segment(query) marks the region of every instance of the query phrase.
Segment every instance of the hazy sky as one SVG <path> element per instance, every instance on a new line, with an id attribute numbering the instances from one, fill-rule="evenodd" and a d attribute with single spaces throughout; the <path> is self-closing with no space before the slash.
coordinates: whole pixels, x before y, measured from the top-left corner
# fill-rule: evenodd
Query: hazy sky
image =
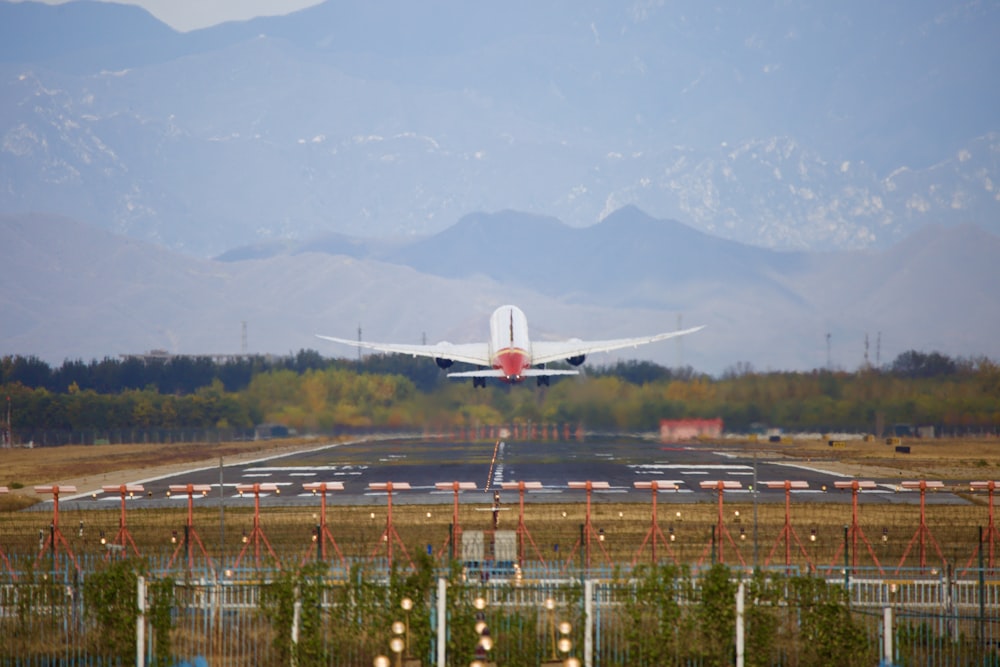
<path id="1" fill-rule="evenodd" d="M 320 4 L 321 0 L 113 0 L 120 3 L 141 6 L 161 20 L 180 31 L 187 31 L 205 27 L 226 21 L 243 20 L 263 15 L 277 15 L 289 13 L 313 5 Z M 72 0 L 40 0 L 49 4 L 63 4 Z"/>

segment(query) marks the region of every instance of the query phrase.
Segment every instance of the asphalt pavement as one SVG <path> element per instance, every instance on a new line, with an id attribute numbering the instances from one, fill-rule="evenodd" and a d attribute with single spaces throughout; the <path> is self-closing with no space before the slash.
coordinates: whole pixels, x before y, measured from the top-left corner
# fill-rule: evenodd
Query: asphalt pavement
<path id="1" fill-rule="evenodd" d="M 758 502 L 785 502 L 784 481 L 797 483 L 788 493 L 806 502 L 851 502 L 851 490 L 836 489 L 836 483 L 852 479 L 823 469 L 822 462 L 804 463 L 764 453 L 756 456 L 743 448 L 704 444 L 666 444 L 638 439 L 592 438 L 585 441 L 528 441 L 460 442 L 413 439 L 377 440 L 325 445 L 311 450 L 245 462 L 193 469 L 172 475 L 148 479 L 109 480 L 109 484 L 142 484 L 143 491 L 127 498 L 129 508 L 186 506 L 188 493 L 167 493 L 171 485 L 203 485 L 207 491 L 192 494 L 195 505 L 253 505 L 255 483 L 261 506 L 315 504 L 315 495 L 303 486 L 308 483 L 341 483 L 344 489 L 328 492 L 327 503 L 333 505 L 385 505 L 388 483 L 393 484 L 393 504 L 441 504 L 454 502 L 453 482 L 462 482 L 461 502 L 491 502 L 496 491 L 505 505 L 518 502 L 519 490 L 503 490 L 503 483 L 530 482 L 534 488 L 525 491 L 525 502 L 578 502 L 585 499 L 589 481 L 592 502 L 649 502 L 652 489 L 636 487 L 636 482 L 657 482 L 659 501 L 672 503 L 707 502 L 716 499 L 720 485 L 733 501 L 749 500 L 756 488 Z M 874 488 L 860 491 L 859 502 L 918 503 L 920 492 L 901 488 L 899 480 L 876 479 Z M 62 497 L 60 506 L 69 509 L 119 508 L 121 493 L 101 493 Z M 964 499 L 946 490 L 927 494 L 927 503 L 966 503 Z"/>

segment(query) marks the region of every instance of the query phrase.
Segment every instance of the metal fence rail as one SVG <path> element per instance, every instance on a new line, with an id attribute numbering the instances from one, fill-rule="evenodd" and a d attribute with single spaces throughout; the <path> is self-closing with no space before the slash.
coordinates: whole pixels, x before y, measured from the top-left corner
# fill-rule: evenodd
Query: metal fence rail
<path id="1" fill-rule="evenodd" d="M 320 564 L 308 571 L 246 570 L 235 572 L 205 570 L 181 574 L 149 569 L 142 576 L 145 586 L 140 653 L 146 664 L 269 665 L 335 665 L 369 667 L 378 653 L 389 654 L 393 622 L 406 622 L 406 652 L 423 665 L 437 664 L 443 650 L 446 665 L 468 665 L 476 656 L 475 620 L 486 623 L 492 640 L 488 658 L 499 665 L 536 665 L 573 656 L 588 666 L 735 664 L 735 602 L 728 588 L 719 607 L 712 591 L 714 569 L 643 568 L 618 573 L 575 570 L 535 577 L 463 577 L 460 568 L 427 572 L 389 570 L 355 562 L 350 572 Z M 733 588 L 740 580 L 747 589 L 746 645 L 753 664 L 797 665 L 816 664 L 816 638 L 810 635 L 808 616 L 825 604 L 858 632 L 860 664 L 873 664 L 888 651 L 893 665 L 1000 664 L 1000 582 L 972 569 L 957 577 L 947 571 L 936 577 L 888 579 L 854 571 L 846 586 L 843 577 L 789 577 L 779 572 L 750 574 L 726 570 L 722 581 Z M 136 645 L 108 645 L 108 623 L 94 612 L 88 580 L 95 581 L 106 566 L 95 564 L 93 569 L 21 570 L 0 576 L 0 665 L 101 665 L 136 664 Z M 832 591 L 831 597 L 805 600 L 803 589 Z M 707 613 L 725 620 L 712 636 Z M 437 577 L 448 581 L 439 607 Z M 415 605 L 404 610 L 399 601 L 413 595 Z M 892 622 L 886 636 L 885 609 L 891 610 Z"/>

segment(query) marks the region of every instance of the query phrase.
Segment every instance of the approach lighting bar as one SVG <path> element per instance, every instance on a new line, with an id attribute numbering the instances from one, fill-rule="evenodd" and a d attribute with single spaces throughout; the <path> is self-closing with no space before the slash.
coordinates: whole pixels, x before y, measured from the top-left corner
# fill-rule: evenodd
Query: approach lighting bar
<path id="1" fill-rule="evenodd" d="M 676 491 L 678 488 L 677 484 L 669 480 L 654 480 L 652 481 L 638 481 L 634 482 L 634 487 L 638 489 L 651 489 L 655 488 L 657 490 L 672 490 Z"/>
<path id="2" fill-rule="evenodd" d="M 517 490 L 521 489 L 530 490 L 535 490 L 542 489 L 543 487 L 542 483 L 537 481 L 530 481 L 526 482 L 502 482 L 501 487 L 505 490 Z"/>
<path id="3" fill-rule="evenodd" d="M 765 481 L 761 483 L 770 489 L 806 489 L 810 487 L 807 481 L 789 481 Z"/>
<path id="4" fill-rule="evenodd" d="M 435 482 L 435 487 L 440 490 L 475 490 L 477 487 L 475 482 Z"/>
<path id="5" fill-rule="evenodd" d="M 720 487 L 725 490 L 736 489 L 742 489 L 742 485 L 741 482 L 732 480 L 720 480 L 716 481 L 701 481 L 699 486 L 703 489 L 719 489 Z"/>
<path id="6" fill-rule="evenodd" d="M 236 490 L 241 494 L 247 492 L 279 492 L 278 484 L 273 483 L 256 483 L 252 484 L 236 484 Z"/>
<path id="7" fill-rule="evenodd" d="M 404 482 L 394 483 L 392 482 L 371 482 L 367 485 L 369 490 L 378 491 L 386 491 L 390 489 L 395 490 L 407 490 L 411 489 L 410 483 Z"/>
<path id="8" fill-rule="evenodd" d="M 102 490 L 106 493 L 140 493 L 145 490 L 142 484 L 126 484 L 122 485 L 106 485 L 102 486 Z"/>
<path id="9" fill-rule="evenodd" d="M 333 482 L 314 482 L 304 483 L 303 486 L 304 490 L 313 492 L 326 491 L 343 491 L 344 487 L 343 483 L 338 481 Z"/>
<path id="10" fill-rule="evenodd" d="M 929 481 L 924 480 L 920 481 L 903 481 L 901 484 L 902 487 L 908 489 L 937 489 L 944 488 L 944 483 L 940 481 Z"/>
<path id="11" fill-rule="evenodd" d="M 34 486 L 34 493 L 45 494 L 49 493 L 53 494 L 66 492 L 67 493 L 74 493 L 77 491 L 77 487 L 73 485 L 47 485 L 43 486 Z"/>
<path id="12" fill-rule="evenodd" d="M 852 481 L 838 481 L 834 482 L 835 488 L 844 489 L 853 489 L 853 488 L 869 490 L 877 488 L 875 482 L 870 480 L 854 480 Z"/>
<path id="13" fill-rule="evenodd" d="M 168 490 L 170 494 L 177 493 L 200 493 L 203 495 L 207 495 L 211 490 L 211 485 L 207 484 L 173 484 L 175 485 L 170 485 Z"/>
<path id="14" fill-rule="evenodd" d="M 610 484 L 605 481 L 586 481 L 582 482 L 578 481 L 568 481 L 568 487 L 574 489 L 610 489 Z"/>

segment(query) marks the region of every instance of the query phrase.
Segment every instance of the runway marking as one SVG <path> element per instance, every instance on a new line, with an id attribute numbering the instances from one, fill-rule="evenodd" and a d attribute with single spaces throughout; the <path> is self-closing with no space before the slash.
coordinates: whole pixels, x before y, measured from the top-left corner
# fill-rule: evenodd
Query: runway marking
<path id="1" fill-rule="evenodd" d="M 244 472 L 243 477 L 248 478 L 267 478 L 272 476 L 271 473 L 250 473 Z"/>
<path id="2" fill-rule="evenodd" d="M 347 466 L 340 466 L 329 465 L 325 466 L 277 466 L 249 467 L 244 470 L 251 472 L 281 472 L 285 473 L 302 472 L 315 472 L 344 471 L 356 469 L 365 470 L 369 467 L 367 465 L 355 466 L 351 465 Z"/>
<path id="3" fill-rule="evenodd" d="M 826 470 L 812 466 L 801 464 L 776 461 L 768 461 L 767 464 L 795 468 L 836 477 L 846 478 L 853 477 L 853 475 L 845 474 Z"/>
<path id="4" fill-rule="evenodd" d="M 666 470 L 752 470 L 752 466 L 744 464 L 633 464 L 628 466 L 629 468 L 643 469 Z"/>

